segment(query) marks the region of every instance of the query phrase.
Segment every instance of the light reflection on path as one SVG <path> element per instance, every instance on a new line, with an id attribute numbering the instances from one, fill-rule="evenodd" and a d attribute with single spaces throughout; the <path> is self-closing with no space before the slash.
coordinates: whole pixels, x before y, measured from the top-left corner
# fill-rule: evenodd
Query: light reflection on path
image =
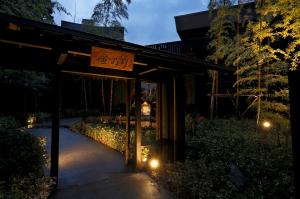
<path id="1" fill-rule="evenodd" d="M 124 163 L 124 159 L 122 154 L 79 134 L 71 132 L 71 131 L 65 128 L 60 128 L 60 134 L 59 167 L 59 187 L 63 187 L 72 185 L 76 185 L 85 184 L 93 182 L 98 181 L 105 178 L 110 173 L 117 173 L 124 172 L 125 168 Z M 37 128 L 30 131 L 35 135 L 45 137 L 47 141 L 46 144 L 46 148 L 50 158 L 51 134 L 51 129 L 47 128 Z"/>
<path id="2" fill-rule="evenodd" d="M 172 195 L 159 186 L 148 176 L 144 173 L 129 173 L 125 171 L 124 159 L 121 153 L 113 150 L 82 135 L 72 132 L 66 128 L 60 128 L 59 175 L 59 182 L 58 189 L 51 195 L 50 199 L 100 199 L 166 199 L 171 198 Z M 47 151 L 50 152 L 51 140 L 51 128 L 37 128 L 29 130 L 35 135 L 44 137 L 47 139 L 46 146 Z"/>

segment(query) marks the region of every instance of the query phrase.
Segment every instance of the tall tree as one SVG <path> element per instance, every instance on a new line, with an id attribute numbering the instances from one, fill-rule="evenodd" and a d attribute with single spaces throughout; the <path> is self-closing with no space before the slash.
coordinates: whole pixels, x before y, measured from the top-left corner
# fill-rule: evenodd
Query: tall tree
<path id="1" fill-rule="evenodd" d="M 231 46 L 234 48 L 229 49 L 228 56 L 227 56 L 225 61 L 225 65 L 230 66 L 234 66 L 237 72 L 240 68 L 240 54 L 242 50 L 243 52 L 243 47 L 241 41 L 242 32 L 244 32 L 246 25 L 247 21 L 249 20 L 249 16 L 246 14 L 244 6 L 245 3 L 248 3 L 248 0 L 238 0 L 234 2 L 237 4 L 235 8 L 231 10 L 232 14 L 232 18 L 235 24 L 233 34 L 232 33 L 233 41 L 234 45 Z M 235 102 L 236 114 L 237 118 L 241 118 L 240 108 L 239 103 L 240 105 L 240 101 L 239 90 L 240 92 L 239 84 L 236 85 Z M 236 73 L 236 81 L 239 81 L 240 78 L 239 73 Z"/>
<path id="2" fill-rule="evenodd" d="M 121 23 L 122 19 L 127 19 L 129 18 L 127 5 L 131 4 L 131 0 L 101 0 L 94 8 L 92 16 L 92 18 L 98 25 L 107 27 L 110 26 L 116 27 L 117 26 L 121 26 Z"/>
<path id="3" fill-rule="evenodd" d="M 289 69 L 294 69 L 299 63 L 299 45 L 300 41 L 299 36 L 299 16 L 297 12 L 299 13 L 299 1 L 295 0 L 288 0 L 284 1 L 278 0 L 259 0 L 255 2 L 256 4 L 256 11 L 258 18 L 248 23 L 246 32 L 242 38 L 242 51 L 238 57 L 241 67 L 237 71 L 241 78 L 235 83 L 241 87 L 240 94 L 255 96 L 255 100 L 250 104 L 256 107 L 257 119 L 258 124 L 260 120 L 264 115 L 281 118 L 288 116 L 288 91 L 287 78 L 286 74 Z"/>
<path id="4" fill-rule="evenodd" d="M 52 15 L 55 11 L 63 12 L 64 13 L 69 14 L 65 8 L 57 1 L 45 0 L 0 0 L 0 12 L 18 16 L 26 18 L 43 22 L 48 23 L 54 23 L 54 21 Z"/>
<path id="5" fill-rule="evenodd" d="M 213 19 L 209 30 L 208 35 L 211 41 L 208 45 L 208 49 L 212 52 L 207 58 L 209 60 L 214 62 L 215 64 L 224 63 L 224 61 L 228 55 L 230 50 L 233 46 L 232 38 L 230 36 L 231 32 L 234 27 L 230 10 L 232 3 L 230 0 L 211 0 L 209 4 L 210 14 Z M 217 115 L 218 100 L 217 93 L 218 95 L 219 79 L 219 75 L 217 71 L 211 71 L 212 80 L 211 97 L 210 114 L 210 118 L 213 119 L 215 111 Z"/>

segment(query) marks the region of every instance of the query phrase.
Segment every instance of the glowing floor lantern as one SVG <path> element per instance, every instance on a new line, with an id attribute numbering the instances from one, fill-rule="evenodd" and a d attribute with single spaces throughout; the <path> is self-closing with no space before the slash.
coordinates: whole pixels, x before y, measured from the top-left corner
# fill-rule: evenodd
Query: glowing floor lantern
<path id="1" fill-rule="evenodd" d="M 149 116 L 151 112 L 151 108 L 150 104 L 145 101 L 141 106 L 141 113 L 145 116 Z"/>
<path id="2" fill-rule="evenodd" d="M 159 167 L 159 163 L 158 159 L 151 159 L 149 162 L 149 164 L 152 170 L 153 169 L 157 169 Z"/>
<path id="3" fill-rule="evenodd" d="M 270 128 L 271 127 L 271 123 L 268 121 L 264 121 L 263 123 L 263 127 L 266 128 Z"/>

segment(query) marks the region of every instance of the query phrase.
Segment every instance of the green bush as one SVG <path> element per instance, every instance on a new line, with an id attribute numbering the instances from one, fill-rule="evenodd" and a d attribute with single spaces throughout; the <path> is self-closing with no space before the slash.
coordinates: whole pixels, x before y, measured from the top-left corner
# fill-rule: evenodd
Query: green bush
<path id="1" fill-rule="evenodd" d="M 257 132 L 255 122 L 251 121 L 217 120 L 213 121 L 205 120 L 199 124 L 195 130 L 195 134 L 187 137 L 187 158 L 186 162 L 182 163 L 169 164 L 159 171 L 156 177 L 173 191 L 178 198 L 268 198 L 272 199 L 281 198 L 293 198 L 294 191 L 293 182 L 293 177 L 292 156 L 291 147 L 288 143 L 283 145 L 278 145 L 275 138 L 271 136 L 272 132 Z M 237 173 L 241 173 L 241 176 L 236 177 Z"/>
<path id="2" fill-rule="evenodd" d="M 46 198 L 47 193 L 49 193 L 49 189 L 52 184 L 51 178 L 45 177 L 43 175 L 43 168 L 45 163 L 44 148 L 42 144 L 42 140 L 40 140 L 24 130 L 8 129 L 0 128 L 0 198 L 10 198 L 14 199 L 33 198 Z"/>
<path id="3" fill-rule="evenodd" d="M 125 151 L 125 137 L 126 139 L 125 129 L 117 125 L 116 126 L 100 123 L 91 123 L 79 122 L 70 127 L 72 131 L 78 132 L 83 134 L 112 148 L 118 151 L 123 152 Z"/>
<path id="4" fill-rule="evenodd" d="M 0 129 L 11 129 L 18 128 L 22 125 L 13 117 L 11 116 L 8 116 L 4 117 L 0 117 Z"/>
<path id="5" fill-rule="evenodd" d="M 9 129 L 0 129 L 0 163 L 1 167 L 0 174 L 0 180 L 5 181 L 9 180 L 9 177 L 14 176 L 24 177 L 30 173 L 36 175 L 41 175 L 43 171 L 42 168 L 43 168 L 45 159 L 43 155 L 44 153 L 44 149 L 37 138 L 33 136 L 25 131 Z"/>

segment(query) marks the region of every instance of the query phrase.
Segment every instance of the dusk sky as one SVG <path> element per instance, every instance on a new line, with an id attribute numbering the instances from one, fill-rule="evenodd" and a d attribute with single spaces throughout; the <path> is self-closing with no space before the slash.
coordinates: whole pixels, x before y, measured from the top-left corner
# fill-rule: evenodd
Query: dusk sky
<path id="1" fill-rule="evenodd" d="M 132 0 L 132 2 L 129 6 L 129 21 L 124 20 L 123 23 L 128 32 L 124 34 L 126 41 L 142 45 L 158 43 L 174 41 L 179 40 L 176 30 L 174 16 L 186 14 L 200 11 L 207 10 L 208 0 Z M 77 10 L 75 19 L 76 23 L 81 23 L 82 18 L 90 18 L 94 7 L 100 0 L 76 0 L 76 6 Z M 60 25 L 61 20 L 74 22 L 75 4 L 75 0 L 58 0 L 73 16 L 68 16 L 64 14 L 55 13 L 54 17 L 57 25 Z"/>

